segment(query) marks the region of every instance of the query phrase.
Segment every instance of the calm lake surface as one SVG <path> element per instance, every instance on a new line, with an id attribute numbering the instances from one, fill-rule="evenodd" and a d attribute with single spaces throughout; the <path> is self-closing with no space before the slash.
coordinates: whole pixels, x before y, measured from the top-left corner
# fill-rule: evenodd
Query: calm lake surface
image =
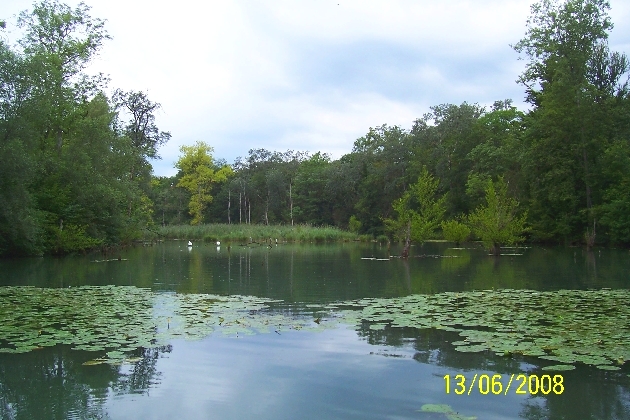
<path id="1" fill-rule="evenodd" d="M 479 419 L 630 419 L 630 366 L 626 362 L 620 371 L 606 371 L 579 364 L 575 370 L 562 372 L 564 390 L 559 396 L 556 392 L 482 394 L 478 387 L 462 395 L 455 394 L 456 375 L 464 375 L 468 385 L 474 377 L 500 375 L 505 387 L 512 374 L 544 376 L 540 368 L 554 363 L 527 356 L 500 357 L 491 352 L 461 353 L 450 343 L 458 333 L 433 329 L 397 328 L 371 329 L 366 325 L 342 325 L 319 332 L 293 331 L 232 337 L 216 333 L 197 341 L 176 340 L 157 348 L 138 348 L 133 354 L 142 360 L 132 364 L 87 366 L 82 364 L 100 355 L 96 352 L 74 350 L 63 344 L 19 354 L 0 354 L 0 419 L 247 419 L 467 419 L 475 416 Z M 312 316 L 319 324 L 314 305 L 366 298 L 391 298 L 411 295 L 495 289 L 530 289 L 548 292 L 565 289 L 630 289 L 630 252 L 626 249 L 603 249 L 588 253 L 581 248 L 537 247 L 504 250 L 507 255 L 496 258 L 471 243 L 457 250 L 447 243 L 430 243 L 412 248 L 413 258 L 382 260 L 401 251 L 376 244 L 279 244 L 275 246 L 220 246 L 199 243 L 188 249 L 185 241 L 173 241 L 145 247 L 137 246 L 106 256 L 98 254 L 60 258 L 38 258 L 0 261 L 0 286 L 34 286 L 40 288 L 66 288 L 109 285 L 145 287 L 157 293 L 240 295 L 277 299 L 274 310 Z M 427 404 L 449 405 L 448 413 L 421 410 Z M 445 375 L 449 375 L 450 390 L 447 394 Z"/>

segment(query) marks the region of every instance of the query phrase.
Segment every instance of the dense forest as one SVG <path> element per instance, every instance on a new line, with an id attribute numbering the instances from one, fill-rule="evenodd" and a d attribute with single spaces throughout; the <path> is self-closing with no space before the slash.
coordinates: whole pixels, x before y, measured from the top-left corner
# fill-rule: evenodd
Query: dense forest
<path id="1" fill-rule="evenodd" d="M 604 0 L 542 0 L 532 6 L 524 37 L 512 47 L 527 65 L 517 81 L 524 87 L 529 110 L 519 111 L 509 99 L 497 100 L 489 109 L 473 103 L 435 105 L 407 130 L 387 124 L 370 129 L 355 142 L 351 152 L 334 161 L 323 152 L 251 150 L 232 164 L 213 158 L 211 145 L 203 142 L 181 148 L 176 177 L 154 177 L 149 159 L 158 157 L 158 149 L 171 135 L 156 128 L 154 114 L 160 106 L 141 92 L 116 91 L 111 97 L 106 96 L 107 78 L 87 75 L 83 71 L 108 37 L 103 21 L 89 16 L 89 8 L 82 4 L 75 10 L 55 1 L 45 1 L 20 14 L 17 24 L 26 30 L 17 49 L 0 40 L 0 255 L 25 255 L 68 252 L 132 241 L 151 229 L 174 224 L 228 223 L 334 226 L 361 234 L 409 239 L 409 228 L 413 225 L 412 239 L 421 240 L 459 230 L 461 239 L 484 238 L 483 224 L 494 218 L 517 224 L 504 243 L 516 239 L 571 244 L 630 244 L 630 100 L 628 86 L 629 63 L 625 54 L 609 50 L 607 38 L 613 25 L 608 15 L 610 5 Z"/>

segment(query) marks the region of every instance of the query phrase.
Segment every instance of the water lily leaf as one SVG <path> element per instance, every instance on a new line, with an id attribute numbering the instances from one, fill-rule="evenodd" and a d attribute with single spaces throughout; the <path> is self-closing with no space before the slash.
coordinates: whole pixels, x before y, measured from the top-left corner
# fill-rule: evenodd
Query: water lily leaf
<path id="1" fill-rule="evenodd" d="M 542 370 L 547 371 L 565 371 L 574 370 L 576 366 L 572 365 L 552 365 L 550 366 L 546 366 L 542 368 Z"/>
<path id="2" fill-rule="evenodd" d="M 475 416 L 465 416 L 458 413 L 447 413 L 446 416 L 448 420 L 477 420 L 477 417 Z"/>
<path id="3" fill-rule="evenodd" d="M 455 350 L 461 352 L 481 352 L 489 349 L 488 348 L 488 347 L 484 345 L 469 345 L 465 346 L 461 346 L 455 347 Z"/>
<path id="4" fill-rule="evenodd" d="M 599 369 L 603 370 L 614 371 L 620 370 L 620 367 L 616 366 L 606 365 L 597 365 L 596 367 Z"/>
<path id="5" fill-rule="evenodd" d="M 440 413 L 454 413 L 453 409 L 449 405 L 445 404 L 424 404 L 419 411 L 427 412 Z"/>
<path id="6" fill-rule="evenodd" d="M 83 363 L 82 364 L 82 365 L 87 366 L 99 365 L 105 363 L 106 361 L 106 359 L 93 359 L 95 360 L 90 360 Z"/>

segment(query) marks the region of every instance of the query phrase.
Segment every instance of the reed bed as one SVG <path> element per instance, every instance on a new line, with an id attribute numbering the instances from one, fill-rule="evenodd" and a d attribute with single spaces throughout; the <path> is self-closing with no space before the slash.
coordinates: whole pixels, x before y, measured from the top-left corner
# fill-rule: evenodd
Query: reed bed
<path id="1" fill-rule="evenodd" d="M 308 242 L 363 241 L 369 241 L 373 238 L 369 235 L 359 235 L 330 226 L 316 227 L 308 225 L 296 225 L 292 226 L 282 225 L 219 224 L 192 225 L 177 225 L 161 227 L 147 231 L 146 239 L 153 239 L 159 237 L 164 239 L 201 240 L 208 242 L 220 241 L 225 242 L 256 242 L 260 243 L 269 241 Z"/>

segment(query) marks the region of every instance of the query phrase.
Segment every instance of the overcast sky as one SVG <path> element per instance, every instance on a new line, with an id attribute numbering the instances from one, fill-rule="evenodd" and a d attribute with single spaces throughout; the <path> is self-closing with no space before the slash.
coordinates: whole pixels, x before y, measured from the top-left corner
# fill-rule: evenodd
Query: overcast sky
<path id="1" fill-rule="evenodd" d="M 487 106 L 500 99 L 510 98 L 523 110 L 524 89 L 515 82 L 524 65 L 510 46 L 523 38 L 531 0 L 384 0 L 380 1 L 352 0 L 285 0 L 191 1 L 161 2 L 141 0 L 88 0 L 92 17 L 107 19 L 106 28 L 113 39 L 106 42 L 90 70 L 103 72 L 111 77 L 110 89 L 145 91 L 151 100 L 163 105 L 156 118 L 159 129 L 172 132 L 172 140 L 159 151 L 163 159 L 153 163 L 156 175 L 174 175 L 180 146 L 203 140 L 215 148 L 214 159 L 225 159 L 230 163 L 253 147 L 282 151 L 289 149 L 328 153 L 335 159 L 350 151 L 354 142 L 371 128 L 385 124 L 408 128 L 434 104 L 470 102 Z M 611 14 L 615 26 L 609 40 L 612 49 L 630 54 L 630 4 L 625 0 L 611 0 Z M 7 20 L 8 37 L 16 35 L 14 15 L 32 6 L 31 0 L 3 0 L 0 6 L 0 19 Z M 74 7 L 79 1 L 64 2 Z"/>

